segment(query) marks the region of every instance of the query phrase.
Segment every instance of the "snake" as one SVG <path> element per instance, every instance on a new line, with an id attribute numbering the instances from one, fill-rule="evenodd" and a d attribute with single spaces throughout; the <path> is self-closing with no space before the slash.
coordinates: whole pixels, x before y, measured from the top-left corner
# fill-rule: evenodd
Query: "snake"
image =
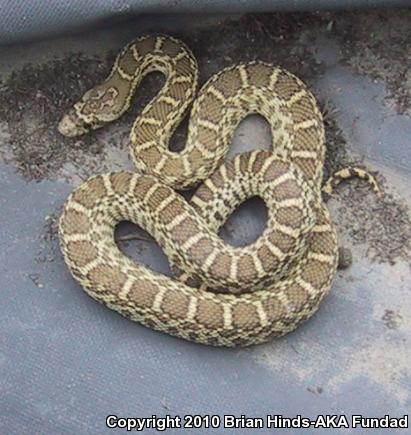
<path id="1" fill-rule="evenodd" d="M 283 68 L 259 61 L 240 63 L 225 68 L 207 80 L 198 92 L 199 69 L 192 51 L 181 41 L 167 35 L 147 35 L 130 42 L 119 54 L 107 78 L 84 94 L 61 119 L 58 128 L 62 135 L 73 137 L 98 129 L 122 116 L 130 107 L 133 94 L 143 78 L 151 72 L 160 72 L 166 77 L 161 90 L 143 109 L 134 122 L 130 132 L 130 152 L 137 171 L 110 172 L 93 176 L 74 190 L 65 202 L 59 222 L 59 238 L 64 259 L 72 275 L 91 297 L 123 315 L 150 328 L 197 343 L 227 347 L 255 345 L 290 332 L 314 314 L 329 291 L 336 273 L 338 254 L 336 231 L 321 195 L 325 149 L 324 124 L 315 97 L 301 80 Z M 123 220 L 132 221 L 152 235 L 179 274 L 166 276 L 132 260 L 120 251 L 114 238 L 114 227 Z M 255 241 L 246 246 L 234 247 L 220 238 L 218 232 L 235 209 L 253 195 L 261 197 L 265 202 L 268 216 L 265 229 Z M 267 120 L 272 136 L 272 150 L 247 152 L 224 161 L 236 128 L 249 114 L 259 114 Z M 188 114 L 189 120 L 185 148 L 177 153 L 169 149 L 170 139 L 177 127 Z M 198 187 L 191 199 L 187 202 L 178 190 Z"/>

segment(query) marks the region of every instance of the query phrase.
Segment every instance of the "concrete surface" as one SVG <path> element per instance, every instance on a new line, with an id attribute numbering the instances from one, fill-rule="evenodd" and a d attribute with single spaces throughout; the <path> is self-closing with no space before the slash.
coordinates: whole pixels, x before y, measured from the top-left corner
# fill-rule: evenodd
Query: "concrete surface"
<path id="1" fill-rule="evenodd" d="M 239 16 L 240 28 L 217 17 L 196 21 L 195 26 L 184 21 L 170 22 L 163 16 L 143 25 L 139 22 L 59 39 L 1 49 L 0 84 L 3 108 L 0 129 L 2 160 L 0 164 L 0 287 L 2 294 L 0 325 L 0 434 L 68 434 L 111 433 L 104 425 L 107 414 L 129 417 L 199 414 L 228 414 L 262 417 L 268 414 L 315 416 L 319 414 L 361 414 L 368 417 L 390 415 L 397 417 L 409 413 L 411 404 L 411 321 L 409 227 L 411 168 L 410 142 L 411 120 L 406 110 L 400 111 L 389 90 L 389 81 L 362 73 L 343 54 L 344 43 L 340 33 L 343 26 L 351 26 L 350 18 L 334 14 L 321 17 L 322 27 L 299 16 L 298 33 L 288 37 L 284 26 L 271 38 L 268 56 L 277 51 L 275 62 L 288 65 L 294 52 L 304 59 L 308 52 L 311 64 L 300 71 L 322 103 L 333 105 L 332 120 L 327 122 L 329 141 L 339 149 L 330 151 L 329 159 L 362 161 L 370 170 L 376 170 L 388 197 L 380 203 L 358 182 L 341 188 L 328 205 L 338 226 L 340 242 L 352 249 L 355 260 L 351 268 L 338 272 L 330 295 L 323 303 L 318 313 L 293 333 L 269 344 L 242 350 L 215 349 L 189 343 L 150 330 L 129 321 L 91 300 L 72 279 L 59 252 L 55 221 L 67 194 L 87 176 L 109 169 L 131 168 L 126 145 L 130 117 L 96 133 L 89 142 L 72 142 L 59 138 L 52 123 L 69 103 L 87 87 L 78 74 L 73 80 L 77 89 L 62 96 L 61 108 L 33 110 L 32 97 L 25 99 L 32 85 L 39 100 L 47 89 L 62 89 L 67 83 L 63 75 L 44 80 L 51 64 L 82 54 L 94 65 L 82 73 L 105 74 L 110 60 L 102 60 L 110 50 L 117 50 L 130 38 L 149 29 L 169 30 L 179 34 L 181 27 L 200 55 L 203 81 L 232 53 L 254 51 L 255 37 L 232 38 L 235 32 L 246 36 L 246 25 Z M 222 231 L 222 236 L 234 244 L 253 240 L 264 227 L 264 206 L 256 199 L 239 207 Z M 146 234 L 126 223 L 116 232 L 119 239 L 130 234 L 140 239 L 119 242 L 124 251 L 157 270 L 168 273 L 167 260 Z M 269 132 L 263 119 L 252 116 L 238 127 L 231 154 L 247 149 L 269 147 Z M 387 35 L 399 22 L 411 24 L 410 13 L 387 13 L 382 30 L 379 14 L 363 12 L 356 20 L 370 23 Z M 216 26 L 224 26 L 224 38 L 217 44 L 201 31 L 216 33 Z M 44 162 L 36 152 L 49 142 L 57 144 Z M 176 429 L 165 433 L 204 433 L 200 430 L 183 431 Z M 37 132 L 36 128 L 44 122 L 51 132 Z M 233 430 L 209 429 L 207 433 L 233 433 Z M 342 159 L 340 139 L 348 146 Z M 296 18 L 280 17 L 282 24 Z M 16 103 L 5 104 L 17 95 Z M 202 37 L 205 45 L 195 45 Z M 303 433 L 318 433 L 313 428 Z M 250 433 L 240 429 L 234 433 Z M 335 429 L 337 433 L 351 430 Z"/>

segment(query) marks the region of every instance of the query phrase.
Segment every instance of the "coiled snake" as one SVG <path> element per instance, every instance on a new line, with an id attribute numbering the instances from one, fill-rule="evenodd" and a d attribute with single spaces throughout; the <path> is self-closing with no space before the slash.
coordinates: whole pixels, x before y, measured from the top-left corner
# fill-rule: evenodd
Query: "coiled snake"
<path id="1" fill-rule="evenodd" d="M 335 230 L 320 195 L 325 150 L 323 121 L 314 98 L 299 79 L 283 69 L 259 61 L 228 67 L 208 80 L 195 99 L 198 77 L 198 67 L 192 53 L 182 42 L 166 36 L 145 36 L 131 43 L 121 51 L 107 80 L 86 93 L 60 122 L 58 131 L 67 136 L 75 136 L 100 127 L 118 118 L 129 108 L 132 95 L 143 77 L 153 71 L 160 71 L 167 77 L 164 86 L 136 120 L 131 130 L 131 153 L 138 172 L 113 172 L 93 177 L 78 187 L 67 200 L 60 221 L 59 229 L 62 252 L 72 274 L 90 296 L 124 315 L 149 327 L 196 342 L 222 346 L 243 346 L 260 343 L 290 331 L 314 313 L 329 290 L 336 271 L 338 253 Z M 120 251 L 114 240 L 114 226 L 122 220 L 132 221 L 150 233 L 163 249 L 172 264 L 183 271 L 179 279 L 165 276 L 133 262 Z M 269 213 L 266 228 L 256 242 L 244 247 L 233 247 L 218 237 L 217 232 L 236 207 L 249 197 L 258 195 L 264 199 Z M 264 115 L 271 127 L 273 151 L 254 151 L 237 156 L 231 161 L 222 164 L 236 127 L 243 118 L 252 113 Z M 192 104 L 186 146 L 181 153 L 173 153 L 168 148 L 169 139 Z M 203 181 L 189 203 L 173 190 L 192 186 Z"/>

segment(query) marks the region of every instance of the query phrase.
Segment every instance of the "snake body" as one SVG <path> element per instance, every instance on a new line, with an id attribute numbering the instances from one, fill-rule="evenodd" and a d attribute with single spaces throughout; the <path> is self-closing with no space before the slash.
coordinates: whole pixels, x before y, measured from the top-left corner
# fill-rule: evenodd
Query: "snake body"
<path id="1" fill-rule="evenodd" d="M 166 36 L 145 36 L 131 43 L 121 51 L 107 80 L 86 93 L 62 119 L 58 129 L 67 136 L 77 136 L 119 118 L 129 107 L 132 96 L 142 77 L 152 71 L 161 71 L 166 77 L 165 84 L 158 94 L 143 110 L 131 129 L 131 154 L 139 172 L 113 172 L 91 178 L 77 188 L 66 201 L 59 225 L 61 245 L 65 260 L 75 278 L 92 297 L 124 315 L 149 327 L 196 342 L 224 346 L 242 346 L 260 343 L 290 331 L 314 313 L 329 290 L 336 270 L 338 256 L 335 230 L 320 194 L 325 149 L 323 121 L 314 97 L 299 79 L 283 69 L 261 62 L 254 62 L 228 67 L 209 79 L 195 98 L 198 76 L 197 64 L 191 52 L 182 42 Z M 174 266 L 183 271 L 178 279 L 165 276 L 133 262 L 118 249 L 113 234 L 115 225 L 122 220 L 130 220 L 152 234 Z M 218 230 L 237 206 L 251 196 L 262 196 L 268 209 L 267 225 L 260 237 L 250 245 L 239 248 L 230 246 L 217 236 Z M 243 118 L 252 113 L 263 115 L 272 129 L 273 152 L 255 151 L 236 156 L 232 161 L 222 163 L 236 127 Z M 191 106 L 186 147 L 181 153 L 173 153 L 167 148 L 170 137 Z M 175 190 L 192 186 L 203 181 L 188 204 Z"/>

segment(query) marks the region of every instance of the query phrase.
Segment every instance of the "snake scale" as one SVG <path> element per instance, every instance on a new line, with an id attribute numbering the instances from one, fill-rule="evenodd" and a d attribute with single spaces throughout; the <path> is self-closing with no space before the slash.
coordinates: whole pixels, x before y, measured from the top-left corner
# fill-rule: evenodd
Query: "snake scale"
<path id="1" fill-rule="evenodd" d="M 323 120 L 313 95 L 297 77 L 283 69 L 261 62 L 245 63 L 226 68 L 209 79 L 197 94 L 198 66 L 191 52 L 182 42 L 169 36 L 143 36 L 129 44 L 121 51 L 107 79 L 87 92 L 61 120 L 58 131 L 67 136 L 76 136 L 100 127 L 120 117 L 129 107 L 133 93 L 143 77 L 150 72 L 159 71 L 165 75 L 165 84 L 134 122 L 130 133 L 131 151 L 137 172 L 120 171 L 94 176 L 79 186 L 66 201 L 59 225 L 60 243 L 65 260 L 72 274 L 90 296 L 122 314 L 147 326 L 191 341 L 218 346 L 245 346 L 260 343 L 289 332 L 314 313 L 329 290 L 336 271 L 338 256 L 336 234 L 327 209 L 320 198 L 325 149 Z M 114 226 L 123 219 L 134 222 L 152 235 L 181 274 L 173 279 L 132 261 L 119 250 L 114 239 Z M 237 206 L 252 196 L 260 196 L 266 204 L 268 212 L 266 228 L 254 242 L 244 247 L 234 247 L 220 239 L 217 232 Z M 265 117 L 271 127 L 273 151 L 254 151 L 238 155 L 230 161 L 223 162 L 237 125 L 248 115 L 256 113 Z M 171 152 L 167 147 L 171 136 L 191 107 L 186 145 L 180 153 Z M 202 182 L 189 202 L 174 190 L 195 186 Z"/>

